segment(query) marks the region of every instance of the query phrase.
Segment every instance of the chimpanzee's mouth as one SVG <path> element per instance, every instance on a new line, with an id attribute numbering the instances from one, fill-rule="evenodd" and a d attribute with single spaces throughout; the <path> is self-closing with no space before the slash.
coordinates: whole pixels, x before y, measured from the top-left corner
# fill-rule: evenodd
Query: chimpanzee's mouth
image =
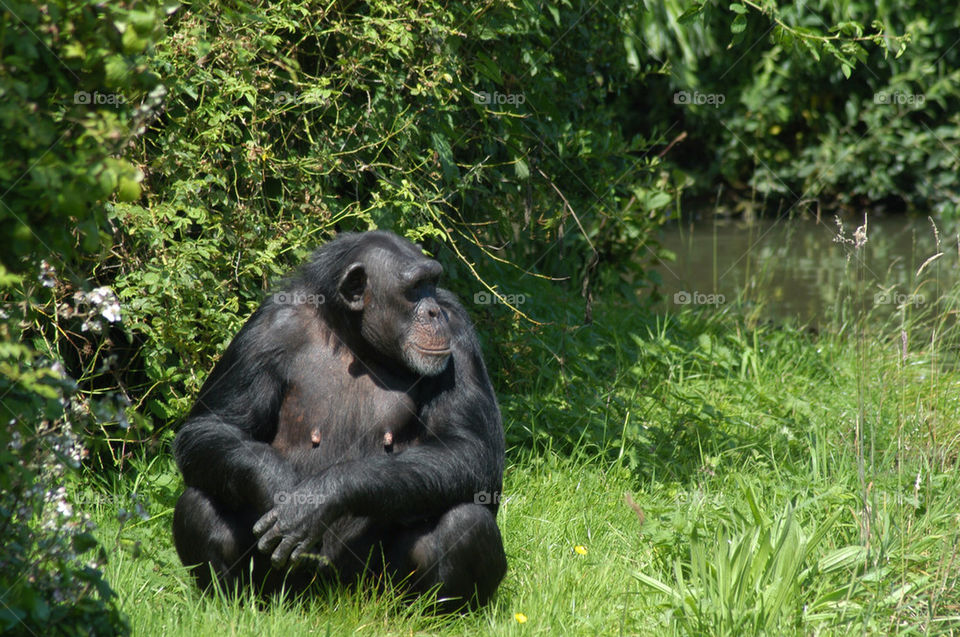
<path id="1" fill-rule="evenodd" d="M 445 356 L 450 354 L 452 350 L 449 347 L 441 349 L 430 349 L 421 347 L 417 345 L 414 345 L 414 348 L 420 353 L 430 356 Z"/>

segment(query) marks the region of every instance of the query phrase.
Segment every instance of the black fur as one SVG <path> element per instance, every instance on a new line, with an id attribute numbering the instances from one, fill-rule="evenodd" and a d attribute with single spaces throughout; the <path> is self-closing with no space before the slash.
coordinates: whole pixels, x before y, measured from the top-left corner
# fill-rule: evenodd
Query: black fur
<path id="1" fill-rule="evenodd" d="M 174 539 L 179 554 L 205 588 L 214 578 L 223 585 L 251 584 L 263 591 L 303 588 L 316 578 L 352 583 L 360 574 L 392 573 L 416 593 L 436 588 L 448 607 L 485 602 L 494 593 L 507 567 L 496 516 L 502 481 L 504 444 L 499 411 L 470 318 L 452 294 L 433 285 L 440 268 L 409 242 L 386 232 L 342 235 L 321 248 L 270 297 L 243 326 L 212 371 L 173 447 L 187 487 L 174 512 Z"/>

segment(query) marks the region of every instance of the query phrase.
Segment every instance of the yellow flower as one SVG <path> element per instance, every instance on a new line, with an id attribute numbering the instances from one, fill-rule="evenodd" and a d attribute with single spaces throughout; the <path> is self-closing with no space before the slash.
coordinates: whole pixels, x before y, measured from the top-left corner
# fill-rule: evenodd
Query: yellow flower
<path id="1" fill-rule="evenodd" d="M 581 555 L 586 555 L 587 553 L 587 549 L 585 546 L 581 545 L 576 545 L 574 548 L 575 552 Z"/>
<path id="2" fill-rule="evenodd" d="M 515 619 L 518 623 L 522 624 L 527 622 L 527 618 L 525 614 L 521 613 L 516 613 L 514 617 L 515 617 Z"/>

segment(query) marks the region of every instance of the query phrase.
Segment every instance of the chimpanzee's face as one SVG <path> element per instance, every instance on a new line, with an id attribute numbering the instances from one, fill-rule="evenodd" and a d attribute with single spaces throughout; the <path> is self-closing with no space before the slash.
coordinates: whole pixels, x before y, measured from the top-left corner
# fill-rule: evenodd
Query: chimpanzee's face
<path id="1" fill-rule="evenodd" d="M 410 370 L 423 376 L 435 376 L 443 372 L 448 364 L 451 353 L 451 332 L 447 315 L 436 299 L 437 284 L 442 271 L 440 264 L 426 257 L 412 243 L 398 246 L 373 246 L 346 269 L 340 284 L 340 294 L 348 308 L 361 314 L 361 336 L 377 351 L 404 364 Z"/>

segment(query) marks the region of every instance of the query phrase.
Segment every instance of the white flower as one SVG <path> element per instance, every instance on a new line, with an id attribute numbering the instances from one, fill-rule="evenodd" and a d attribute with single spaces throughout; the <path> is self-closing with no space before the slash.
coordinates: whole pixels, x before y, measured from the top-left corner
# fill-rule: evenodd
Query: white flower
<path id="1" fill-rule="evenodd" d="M 57 502 L 56 510 L 58 514 L 64 517 L 72 517 L 73 513 L 73 510 L 70 504 L 65 500 L 61 500 Z"/>
<path id="2" fill-rule="evenodd" d="M 40 273 L 38 279 L 44 287 L 53 288 L 56 284 L 56 269 L 45 260 L 42 260 L 40 266 Z"/>
<path id="3" fill-rule="evenodd" d="M 102 317 L 113 323 L 121 320 L 120 309 L 120 304 L 115 294 L 109 287 L 101 286 L 93 290 L 87 297 L 90 302 L 96 306 L 98 311 Z"/>

